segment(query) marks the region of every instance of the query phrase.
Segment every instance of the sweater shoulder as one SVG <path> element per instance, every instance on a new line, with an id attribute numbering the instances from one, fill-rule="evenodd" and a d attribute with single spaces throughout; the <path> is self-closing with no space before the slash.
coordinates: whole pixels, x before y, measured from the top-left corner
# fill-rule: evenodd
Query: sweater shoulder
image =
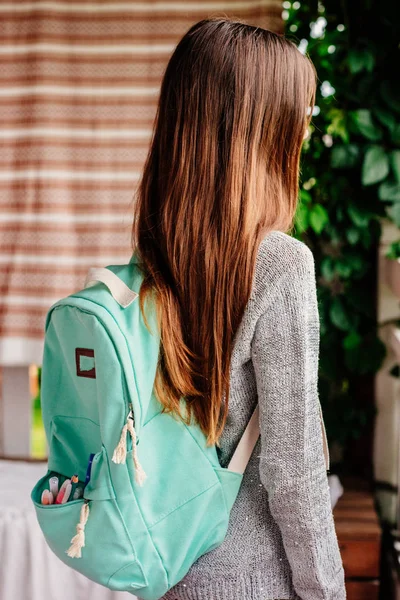
<path id="1" fill-rule="evenodd" d="M 313 253 L 305 243 L 281 231 L 274 230 L 268 233 L 266 237 L 260 243 L 257 255 L 254 274 L 252 298 L 260 301 L 269 296 L 290 278 L 293 284 L 296 280 L 300 283 L 304 277 L 315 278 L 315 269 Z"/>

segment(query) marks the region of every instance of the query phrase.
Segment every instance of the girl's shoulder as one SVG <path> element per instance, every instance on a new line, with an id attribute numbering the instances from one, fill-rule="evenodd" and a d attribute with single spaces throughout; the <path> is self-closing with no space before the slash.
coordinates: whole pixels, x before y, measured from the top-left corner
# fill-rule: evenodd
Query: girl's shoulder
<path id="1" fill-rule="evenodd" d="M 305 266 L 310 266 L 314 267 L 314 257 L 312 251 L 305 242 L 301 241 L 286 233 L 277 230 L 273 230 L 264 237 L 260 244 L 257 259 L 257 265 L 267 278 L 270 271 L 273 277 L 279 276 L 288 272 L 295 272 Z"/>
<path id="2" fill-rule="evenodd" d="M 293 262 L 295 260 L 306 260 L 313 256 L 312 252 L 306 243 L 282 231 L 277 230 L 273 230 L 266 235 L 261 241 L 259 249 L 260 259 L 265 255 L 270 255 L 277 258 L 281 258 L 280 263 L 285 267 L 285 261 Z"/>
<path id="3" fill-rule="evenodd" d="M 273 230 L 264 237 L 259 245 L 254 274 L 253 288 L 252 297 L 258 297 L 271 296 L 272 292 L 281 286 L 295 284 L 296 280 L 300 285 L 304 277 L 312 281 L 315 277 L 315 266 L 313 253 L 306 243 L 282 231 Z"/>

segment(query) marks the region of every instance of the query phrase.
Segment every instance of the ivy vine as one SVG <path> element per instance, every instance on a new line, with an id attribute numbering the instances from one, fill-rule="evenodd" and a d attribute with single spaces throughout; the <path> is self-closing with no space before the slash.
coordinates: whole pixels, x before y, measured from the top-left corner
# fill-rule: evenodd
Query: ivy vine
<path id="1" fill-rule="evenodd" d="M 295 236 L 307 242 L 315 255 L 321 324 L 320 371 L 319 388 L 330 440 L 344 450 L 349 440 L 360 437 L 374 414 L 373 402 L 365 403 L 360 398 L 360 382 L 366 379 L 373 385 L 373 376 L 382 364 L 386 349 L 377 334 L 376 309 L 376 262 L 382 219 L 390 219 L 400 227 L 400 88 L 398 75 L 400 16 L 396 1 L 380 2 L 374 0 L 283 2 L 283 15 L 286 25 L 286 36 L 293 40 L 302 52 L 307 52 L 315 65 L 319 79 L 316 103 L 309 135 L 304 145 L 301 175 L 300 200 L 295 220 Z M 400 257 L 400 241 L 390 247 L 390 257 Z"/>

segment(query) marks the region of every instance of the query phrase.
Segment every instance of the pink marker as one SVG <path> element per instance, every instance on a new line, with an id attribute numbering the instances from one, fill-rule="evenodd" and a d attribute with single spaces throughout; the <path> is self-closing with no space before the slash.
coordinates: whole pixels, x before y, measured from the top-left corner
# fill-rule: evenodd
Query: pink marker
<path id="1" fill-rule="evenodd" d="M 66 479 L 62 485 L 61 486 L 57 495 L 57 497 L 55 501 L 55 504 L 59 504 L 63 503 L 64 494 L 65 494 L 67 487 L 71 483 L 70 479 Z"/>
<path id="2" fill-rule="evenodd" d="M 61 503 L 63 504 L 67 502 L 70 496 L 72 488 L 72 484 L 70 482 L 66 487 L 64 493 Z"/>

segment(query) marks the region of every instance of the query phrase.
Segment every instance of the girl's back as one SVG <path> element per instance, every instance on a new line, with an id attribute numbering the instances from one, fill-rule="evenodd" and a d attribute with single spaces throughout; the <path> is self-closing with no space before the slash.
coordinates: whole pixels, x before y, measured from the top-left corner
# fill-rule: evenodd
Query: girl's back
<path id="1" fill-rule="evenodd" d="M 274 600 L 278 598 L 312 600 L 344 600 L 344 576 L 333 521 L 323 448 L 318 391 L 319 324 L 313 255 L 307 246 L 289 235 L 297 205 L 300 152 L 312 114 L 317 76 L 311 62 L 287 39 L 269 31 L 225 18 L 209 18 L 194 25 L 180 41 L 169 62 L 163 78 L 152 142 L 137 194 L 132 238 L 145 278 L 140 290 L 141 307 L 148 293 L 156 294 L 161 336 L 161 350 L 154 391 L 166 410 L 179 415 L 181 397 L 212 445 L 217 443 L 221 465 L 226 466 L 258 401 L 260 409 L 260 437 L 244 475 L 243 484 L 232 510 L 228 535 L 223 544 L 198 559 L 181 582 L 165 596 L 166 600 Z"/>
<path id="2" fill-rule="evenodd" d="M 283 598 L 315 600 L 320 598 L 345 599 L 343 570 L 333 523 L 323 453 L 317 390 L 317 373 L 319 346 L 319 326 L 313 256 L 305 244 L 282 232 L 273 231 L 266 236 L 259 246 L 252 293 L 236 336 L 231 365 L 231 388 L 228 418 L 220 442 L 220 463 L 226 467 L 256 404 L 260 403 L 261 434 L 246 470 L 238 497 L 232 509 L 230 523 L 226 539 L 222 545 L 199 558 L 184 579 L 165 596 L 165 600 L 271 600 Z"/>

